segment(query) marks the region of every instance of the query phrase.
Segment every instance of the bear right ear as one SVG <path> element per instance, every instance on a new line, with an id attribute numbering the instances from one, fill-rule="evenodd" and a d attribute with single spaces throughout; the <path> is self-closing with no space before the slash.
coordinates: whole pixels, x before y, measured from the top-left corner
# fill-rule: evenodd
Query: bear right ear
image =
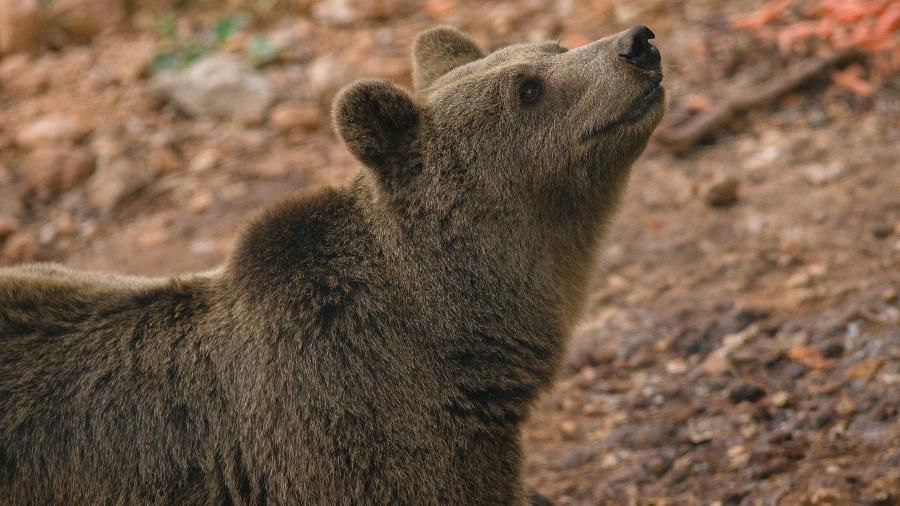
<path id="1" fill-rule="evenodd" d="M 363 79 L 350 84 L 339 92 L 335 99 L 332 115 L 335 128 L 351 153 L 376 173 L 383 183 L 391 184 L 404 175 L 397 172 L 404 169 L 412 154 L 413 144 L 419 134 L 420 110 L 409 94 L 403 89 L 384 80 L 376 79 Z"/>
<path id="2" fill-rule="evenodd" d="M 483 53 L 469 37 L 457 29 L 450 26 L 440 26 L 422 32 L 416 37 L 413 47 L 413 78 L 415 89 L 420 90 L 426 87 L 439 77 L 459 66 L 474 61 L 483 57 Z"/>

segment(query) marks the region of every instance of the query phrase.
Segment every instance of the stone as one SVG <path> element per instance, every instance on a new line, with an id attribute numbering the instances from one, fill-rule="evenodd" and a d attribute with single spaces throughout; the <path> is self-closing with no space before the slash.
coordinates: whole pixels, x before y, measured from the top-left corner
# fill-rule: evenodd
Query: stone
<path id="1" fill-rule="evenodd" d="M 840 162 L 834 162 L 827 164 L 819 164 L 815 163 L 804 166 L 800 168 L 800 172 L 808 182 L 814 185 L 823 185 L 833 181 L 843 174 L 844 168 Z"/>
<path id="2" fill-rule="evenodd" d="M 559 428 L 563 436 L 567 438 L 571 438 L 575 436 L 578 430 L 578 426 L 576 422 L 572 420 L 565 420 L 560 423 Z"/>
<path id="3" fill-rule="evenodd" d="M 329 55 L 323 55 L 312 61 L 306 69 L 306 79 L 307 89 L 311 97 L 317 101 L 322 108 L 329 108 L 334 97 L 339 89 L 348 83 L 352 78 L 352 74 L 346 65 Z"/>
<path id="4" fill-rule="evenodd" d="M 260 121 L 273 99 L 273 91 L 265 78 L 245 61 L 232 54 L 218 53 L 206 57 L 182 71 L 163 72 L 154 77 L 151 84 L 153 88 L 163 95 L 181 110 L 194 117 L 229 118 L 246 122 Z"/>
<path id="5" fill-rule="evenodd" d="M 660 477 L 666 473 L 672 466 L 672 460 L 660 454 L 653 454 L 643 460 L 641 464 L 645 471 L 654 476 Z"/>
<path id="6" fill-rule="evenodd" d="M 729 391 L 728 395 L 729 401 L 735 404 L 746 401 L 749 402 L 755 402 L 763 398 L 766 394 L 765 390 L 757 386 L 745 383 L 744 383 Z"/>
<path id="7" fill-rule="evenodd" d="M 269 122 L 276 129 L 282 132 L 286 132 L 298 129 L 310 131 L 314 131 L 320 127 L 323 121 L 323 114 L 320 108 L 312 105 L 292 103 L 282 103 L 273 107 L 269 114 Z"/>
<path id="8" fill-rule="evenodd" d="M 0 241 L 1 241 L 11 235 L 18 230 L 21 226 L 19 220 L 12 216 L 0 215 Z"/>
<path id="9" fill-rule="evenodd" d="M 0 5 L 0 54 L 6 54 L 20 52 L 33 52 L 39 50 L 44 45 L 47 26 L 47 20 L 39 0 L 1 0 Z"/>
<path id="10" fill-rule="evenodd" d="M 315 4 L 312 8 L 312 17 L 317 21 L 325 24 L 337 26 L 348 26 L 359 20 L 360 16 L 359 9 L 354 6 L 349 0 L 324 0 Z"/>
<path id="11" fill-rule="evenodd" d="M 0 80 L 4 93 L 15 93 L 25 95 L 31 95 L 43 92 L 49 84 L 51 76 L 51 61 L 56 57 L 46 54 L 36 59 L 25 53 L 17 53 L 0 59 Z"/>
<path id="12" fill-rule="evenodd" d="M 22 162 L 21 169 L 22 180 L 27 194 L 32 195 L 45 202 L 63 193 L 68 192 L 90 176 L 94 169 L 95 159 L 91 153 L 85 150 L 62 145 L 63 146 L 42 146 L 29 153 Z"/>
<path id="13" fill-rule="evenodd" d="M 12 234 L 6 240 L 3 245 L 2 255 L 3 259 L 14 262 L 19 262 L 31 259 L 35 257 L 38 249 L 38 243 L 35 237 L 29 232 L 23 230 Z"/>
<path id="14" fill-rule="evenodd" d="M 783 407 L 787 405 L 790 401 L 790 394 L 786 391 L 778 391 L 772 395 L 771 402 L 773 406 L 778 407 Z"/>
<path id="15" fill-rule="evenodd" d="M 63 113 L 52 113 L 34 120 L 23 126 L 15 135 L 15 143 L 22 147 L 31 148 L 44 144 L 75 141 L 89 132 L 90 128 L 76 116 Z"/>
<path id="16" fill-rule="evenodd" d="M 121 155 L 108 158 L 102 157 L 98 159 L 96 170 L 87 183 L 86 196 L 88 203 L 103 214 L 109 214 L 127 198 L 133 195 L 143 188 L 152 181 L 152 174 L 148 171 Z"/>
<path id="17" fill-rule="evenodd" d="M 50 6 L 50 13 L 56 24 L 70 40 L 83 43 L 88 42 L 96 36 L 106 30 L 116 26 L 124 21 L 126 16 L 124 0 L 54 0 Z"/>
<path id="18" fill-rule="evenodd" d="M 716 208 L 721 207 L 728 207 L 736 203 L 738 199 L 739 180 L 731 176 L 722 176 L 717 178 L 703 188 L 703 196 L 704 200 L 708 206 Z"/>

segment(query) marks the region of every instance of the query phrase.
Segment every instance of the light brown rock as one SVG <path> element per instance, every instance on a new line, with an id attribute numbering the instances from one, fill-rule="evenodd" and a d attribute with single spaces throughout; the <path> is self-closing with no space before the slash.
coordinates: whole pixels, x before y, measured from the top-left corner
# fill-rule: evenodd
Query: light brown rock
<path id="1" fill-rule="evenodd" d="M 88 42 L 96 36 L 106 30 L 116 26 L 124 21 L 126 14 L 124 2 L 120 0 L 54 0 L 50 7 L 50 13 L 56 25 L 60 27 L 67 37 L 77 42 Z"/>
<path id="2" fill-rule="evenodd" d="M 39 50 L 44 44 L 47 22 L 40 0 L 1 0 L 0 5 L 0 54 Z"/>
<path id="3" fill-rule="evenodd" d="M 89 151 L 64 146 L 42 146 L 29 153 L 24 160 L 21 167 L 21 175 L 27 194 L 35 195 L 40 199 L 46 201 L 58 195 L 69 191 L 93 173 L 95 158 Z"/>
<path id="4" fill-rule="evenodd" d="M 318 129 L 322 123 L 323 117 L 322 110 L 318 107 L 306 104 L 290 103 L 282 103 L 272 108 L 269 117 L 270 124 L 276 129 L 282 132 L 286 132 L 297 129 L 312 131 Z"/>
<path id="5" fill-rule="evenodd" d="M 22 127 L 15 135 L 15 143 L 22 147 L 33 148 L 42 144 L 58 143 L 66 141 L 73 141 L 83 136 L 89 131 L 89 127 L 78 118 L 72 115 L 61 113 L 54 113 L 36 119 Z"/>
<path id="6" fill-rule="evenodd" d="M 709 183 L 703 190 L 703 196 L 706 203 L 711 207 L 727 207 L 736 203 L 738 199 L 738 195 L 739 181 L 732 176 L 719 176 Z"/>

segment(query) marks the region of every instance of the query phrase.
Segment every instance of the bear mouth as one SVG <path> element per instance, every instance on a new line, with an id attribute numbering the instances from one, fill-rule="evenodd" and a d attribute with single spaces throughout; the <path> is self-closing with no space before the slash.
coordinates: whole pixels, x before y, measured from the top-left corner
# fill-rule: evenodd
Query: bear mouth
<path id="1" fill-rule="evenodd" d="M 588 142 L 595 137 L 625 125 L 631 124 L 636 122 L 644 116 L 654 104 L 660 100 L 663 94 L 663 88 L 660 80 L 657 81 L 630 105 L 627 111 L 620 117 L 614 120 L 593 127 L 581 135 L 580 140 L 583 143 Z"/>

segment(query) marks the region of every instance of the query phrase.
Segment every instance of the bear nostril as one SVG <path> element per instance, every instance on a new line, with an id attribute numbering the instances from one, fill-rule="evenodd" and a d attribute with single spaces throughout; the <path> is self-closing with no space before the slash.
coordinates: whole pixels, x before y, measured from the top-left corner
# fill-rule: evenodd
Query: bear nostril
<path id="1" fill-rule="evenodd" d="M 651 30 L 645 26 L 636 26 L 626 31 L 616 42 L 620 57 L 639 68 L 647 70 L 658 67 L 660 63 L 660 56 L 658 51 L 653 45 L 649 43 L 649 40 L 655 38 L 655 34 Z"/>

